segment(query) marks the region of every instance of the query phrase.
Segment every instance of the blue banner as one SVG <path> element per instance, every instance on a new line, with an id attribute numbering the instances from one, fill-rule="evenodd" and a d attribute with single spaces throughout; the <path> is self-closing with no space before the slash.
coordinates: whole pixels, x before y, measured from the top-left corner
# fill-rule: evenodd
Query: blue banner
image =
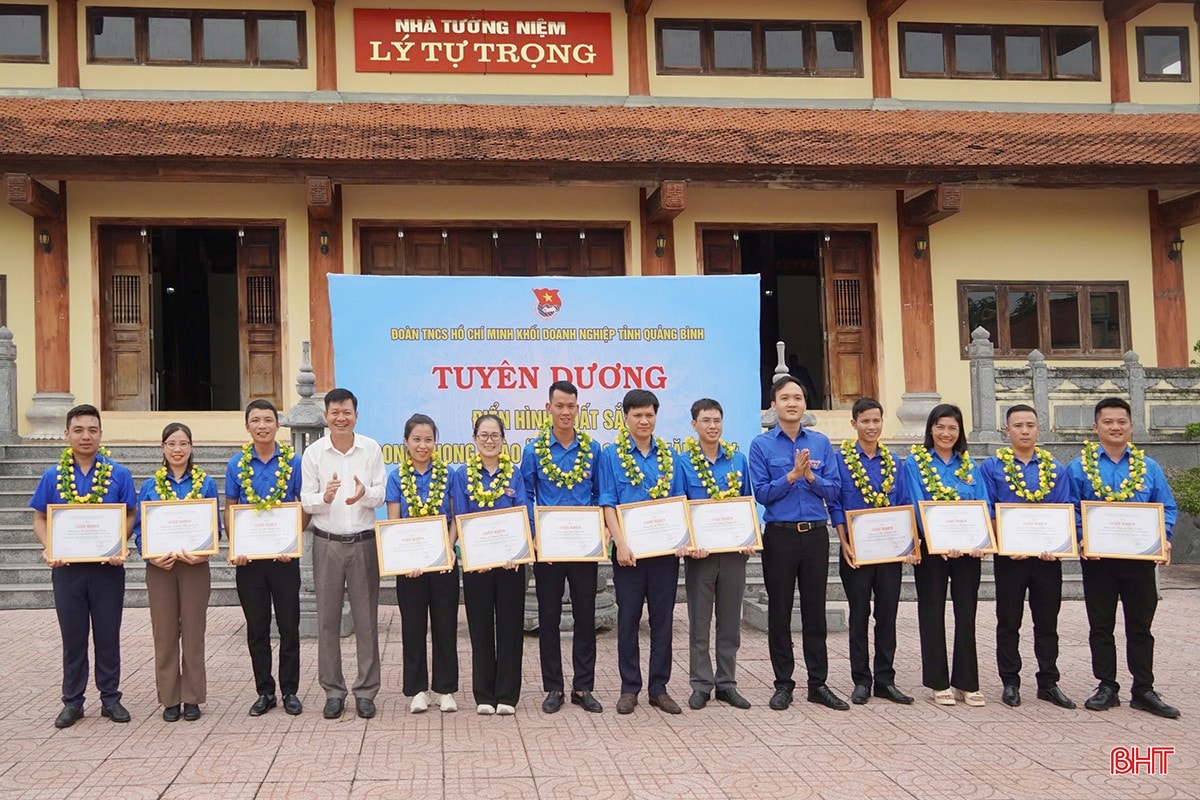
<path id="1" fill-rule="evenodd" d="M 579 388 L 579 427 L 604 445 L 612 442 L 621 423 L 621 399 L 630 388 L 652 390 L 661 402 L 656 434 L 677 445 L 691 433 L 690 405 L 697 399 L 710 396 L 724 406 L 724 438 L 745 450 L 760 429 L 759 324 L 758 276 L 538 278 L 497 278 L 329 275 L 336 381 L 360 398 L 358 431 L 379 441 L 389 464 L 400 460 L 404 421 L 413 413 L 426 413 L 438 423 L 440 453 L 446 461 L 461 463 L 470 447 L 473 420 L 484 412 L 496 412 L 505 420 L 509 450 L 517 460 L 523 447 L 549 420 L 545 407 L 551 382 L 568 379 Z"/>

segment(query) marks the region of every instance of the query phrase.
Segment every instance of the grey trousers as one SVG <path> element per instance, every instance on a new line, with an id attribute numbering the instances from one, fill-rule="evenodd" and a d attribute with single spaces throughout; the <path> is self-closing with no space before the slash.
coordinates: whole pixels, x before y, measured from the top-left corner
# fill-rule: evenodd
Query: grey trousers
<path id="1" fill-rule="evenodd" d="M 318 678 L 327 698 L 346 698 L 347 689 L 342 667 L 340 628 L 344 595 L 348 595 L 356 642 L 358 671 L 352 692 L 356 698 L 374 699 L 380 688 L 381 677 L 378 629 L 378 607 L 380 580 L 376 545 L 373 538 L 353 543 L 341 543 L 313 536 L 313 572 L 317 610 L 318 632 Z"/>
<path id="2" fill-rule="evenodd" d="M 739 553 L 719 553 L 700 559 L 685 558 L 685 582 L 689 623 L 689 678 L 693 690 L 709 693 L 714 689 L 723 690 L 735 688 L 736 656 L 740 646 L 742 606 L 745 588 L 747 556 Z M 715 627 L 716 673 L 714 678 L 713 661 L 710 655 L 710 631 L 715 610 Z"/>

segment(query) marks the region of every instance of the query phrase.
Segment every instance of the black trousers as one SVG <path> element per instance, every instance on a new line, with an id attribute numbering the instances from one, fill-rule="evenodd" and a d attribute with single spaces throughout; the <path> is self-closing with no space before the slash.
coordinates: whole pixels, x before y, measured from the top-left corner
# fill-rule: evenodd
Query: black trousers
<path id="1" fill-rule="evenodd" d="M 762 555 L 763 576 L 768 598 L 768 649 L 775 675 L 774 688 L 792 692 L 796 686 L 793 677 L 795 662 L 791 623 L 794 595 L 798 584 L 802 627 L 802 644 L 809 689 L 821 686 L 827 682 L 828 666 L 825 607 L 829 552 L 828 528 L 823 526 L 800 534 L 795 527 L 768 523 L 764 532 L 764 547 Z"/>
<path id="2" fill-rule="evenodd" d="M 257 693 L 261 695 L 275 695 L 276 683 L 271 672 L 271 624 L 273 607 L 280 639 L 279 646 L 279 690 L 284 695 L 297 694 L 299 686 L 300 663 L 299 617 L 300 563 L 298 558 L 285 563 L 272 560 L 257 560 L 236 568 L 236 585 L 247 628 L 247 642 L 252 664 Z"/>
<path id="3" fill-rule="evenodd" d="M 522 674 L 524 602 L 526 582 L 526 572 L 523 564 L 517 571 L 497 568 L 484 572 L 463 573 L 463 594 L 472 648 L 472 681 L 475 703 L 491 705 L 504 704 L 515 706 L 519 700 Z"/>
<path id="4" fill-rule="evenodd" d="M 574 563 L 570 562 L 548 563 L 534 563 L 539 623 L 539 650 L 544 691 L 564 691 L 564 678 L 562 664 L 560 627 L 564 590 L 569 583 L 573 622 L 572 658 L 573 662 L 573 690 L 577 692 L 591 691 L 594 687 L 596 650 L 595 609 L 598 565 L 594 563 Z"/>
<path id="5" fill-rule="evenodd" d="M 997 667 L 1003 685 L 1020 686 L 1021 657 L 1019 651 L 1020 632 L 1027 593 L 1033 627 L 1034 651 L 1038 666 L 1036 677 L 1038 689 L 1047 689 L 1056 685 L 1061 677 L 1056 665 L 1059 649 L 1057 622 L 1061 604 L 1062 570 L 1060 560 L 1044 561 L 1035 557 L 1018 560 L 996 555 L 994 566 L 997 624 L 996 629 Z"/>
<path id="6" fill-rule="evenodd" d="M 1089 624 L 1089 639 L 1094 677 L 1103 684 L 1119 691 L 1114 633 L 1117 601 L 1121 602 L 1124 615 L 1127 665 L 1133 677 L 1131 693 L 1135 698 L 1154 688 L 1153 667 L 1154 639 L 1151 629 L 1158 602 L 1153 562 L 1116 559 L 1103 559 L 1095 561 L 1082 560 L 1082 571 L 1085 601 Z"/>
<path id="7" fill-rule="evenodd" d="M 413 578 L 397 576 L 396 589 L 402 624 L 403 695 L 410 697 L 430 689 L 440 694 L 450 694 L 459 690 L 457 642 L 457 626 L 459 599 L 459 571 L 455 569 L 444 573 L 432 572 Z M 427 634 L 432 641 L 432 687 L 426 645 Z"/>
<path id="8" fill-rule="evenodd" d="M 884 687 L 895 684 L 894 658 L 897 644 L 896 625 L 903 567 L 900 563 L 874 564 L 851 568 L 842 557 L 839 562 L 840 576 L 848 601 L 849 655 L 852 679 L 855 685 L 871 686 L 873 677 L 875 686 Z M 874 595 L 874 666 L 872 672 L 868 640 L 868 629 L 872 611 L 872 595 Z"/>
<path id="9" fill-rule="evenodd" d="M 121 672 L 120 637 L 125 587 L 125 567 L 98 563 L 79 563 L 55 568 L 51 572 L 53 590 L 63 649 L 62 699 L 65 706 L 83 706 L 89 673 L 88 653 L 89 631 L 94 638 L 95 680 L 103 706 L 121 701 L 122 694 L 119 688 Z"/>
<path id="10" fill-rule="evenodd" d="M 648 694 L 653 697 L 666 694 L 671 674 L 673 614 L 680 566 L 678 556 L 668 555 L 638 559 L 635 566 L 621 566 L 616 563 L 614 554 L 613 582 L 618 610 L 618 662 L 622 693 L 638 694 L 643 686 L 640 664 L 639 630 L 644 606 L 648 613 L 650 632 L 650 650 L 648 666 Z"/>
<path id="11" fill-rule="evenodd" d="M 952 687 L 965 691 L 979 691 L 977 650 L 975 634 L 976 614 L 981 573 L 981 559 L 968 556 L 950 559 L 929 555 L 922 541 L 922 560 L 914 569 L 918 606 L 919 633 L 922 657 L 922 684 L 932 690 L 942 690 Z M 953 608 L 955 630 L 952 670 L 948 665 L 945 622 L 946 593 L 948 583 Z"/>

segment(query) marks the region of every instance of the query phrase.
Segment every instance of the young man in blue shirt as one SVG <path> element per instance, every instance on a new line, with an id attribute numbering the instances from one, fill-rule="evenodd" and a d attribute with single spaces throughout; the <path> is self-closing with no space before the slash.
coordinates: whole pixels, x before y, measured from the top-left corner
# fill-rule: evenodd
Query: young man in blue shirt
<path id="1" fill-rule="evenodd" d="M 808 676 L 807 700 L 839 711 L 850 707 L 826 686 L 828 667 L 825 608 L 829 550 L 827 501 L 835 500 L 841 488 L 833 449 L 826 435 L 802 428 L 801 420 L 808 406 L 805 391 L 796 377 L 786 374 L 773 382 L 771 407 L 777 412 L 778 425 L 754 439 L 749 450 L 750 475 L 756 500 L 764 507 L 765 532 L 762 558 L 764 581 L 768 596 L 768 646 L 775 677 L 775 691 L 768 704 L 774 710 L 786 710 L 793 700 L 795 661 L 791 625 L 794 592 L 798 583 L 801 607 L 803 652 Z"/>
<path id="2" fill-rule="evenodd" d="M 51 577 L 63 649 L 62 709 L 54 723 L 56 728 L 68 728 L 82 717 L 88 673 L 88 634 L 94 640 L 95 680 L 102 701 L 101 715 L 119 723 L 130 722 L 130 715 L 121 702 L 120 679 L 120 635 L 125 587 L 124 557 L 115 554 L 107 562 L 70 563 L 50 558 L 48 550 L 42 554 L 51 571 Z M 98 503 L 126 505 L 126 535 L 131 528 L 138 500 L 129 469 L 111 460 L 101 448 L 102 431 L 100 413 L 93 405 L 77 405 L 67 412 L 64 436 L 68 443 L 57 466 L 45 470 L 29 504 L 34 511 L 33 531 L 43 546 L 47 543 L 47 508 L 53 504 Z M 69 481 L 71 488 L 64 492 L 64 482 Z"/>

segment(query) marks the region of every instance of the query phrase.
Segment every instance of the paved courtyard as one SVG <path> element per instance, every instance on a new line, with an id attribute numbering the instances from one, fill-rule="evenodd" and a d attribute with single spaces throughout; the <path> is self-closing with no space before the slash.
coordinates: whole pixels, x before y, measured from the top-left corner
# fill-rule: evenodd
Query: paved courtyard
<path id="1" fill-rule="evenodd" d="M 536 638 L 526 637 L 524 693 L 515 718 L 477 717 L 469 695 L 470 651 L 464 618 L 460 623 L 461 712 L 409 715 L 401 693 L 400 618 L 395 607 L 381 608 L 383 683 L 377 718 L 363 722 L 350 711 L 338 722 L 321 718 L 322 695 L 316 680 L 316 641 L 304 640 L 301 692 L 305 713 L 293 719 L 277 709 L 258 719 L 245 715 L 254 695 L 239 608 L 210 610 L 208 645 L 209 699 L 200 722 L 164 723 L 155 699 L 149 616 L 145 608 L 125 611 L 122 685 L 133 722 L 120 726 L 101 718 L 94 688 L 90 688 L 85 718 L 72 728 L 56 732 L 51 723 L 60 708 L 60 644 L 53 611 L 0 611 L 0 653 L 5 689 L 0 695 L 0 798 L 320 798 L 447 798 L 685 798 L 691 800 L 726 798 L 1200 798 L 1200 568 L 1176 566 L 1165 571 L 1157 622 L 1157 686 L 1167 700 L 1183 709 L 1182 720 L 1162 720 L 1124 706 L 1100 714 L 1081 710 L 1092 688 L 1083 603 L 1066 603 L 1060 624 L 1062 687 L 1082 707 L 1069 712 L 1035 700 L 1030 637 L 1024 637 L 1025 703 L 1016 710 L 1001 705 L 994 663 L 992 603 L 981 603 L 979 641 L 985 708 L 936 708 L 920 687 L 915 604 L 902 604 L 897 665 L 900 686 L 919 696 L 915 706 L 901 707 L 880 700 L 840 713 L 799 701 L 782 714 L 766 708 L 772 679 L 764 633 L 745 629 L 739 665 L 739 687 L 755 705 L 746 712 L 715 704 L 672 718 L 642 703 L 631 716 L 617 716 L 616 642 L 612 631 L 600 636 L 596 688 L 606 712 L 595 716 L 569 705 L 555 715 L 542 714 Z M 1110 752 L 1114 746 L 1174 746 L 1166 775 L 1111 776 Z M 670 691 L 682 704 L 687 698 L 686 617 L 682 604 L 676 610 L 675 664 Z M 831 686 L 844 697 L 850 692 L 845 633 L 830 634 Z M 354 665 L 352 639 L 345 639 L 345 664 Z M 1122 664 L 1123 700 L 1127 701 L 1128 679 Z"/>

